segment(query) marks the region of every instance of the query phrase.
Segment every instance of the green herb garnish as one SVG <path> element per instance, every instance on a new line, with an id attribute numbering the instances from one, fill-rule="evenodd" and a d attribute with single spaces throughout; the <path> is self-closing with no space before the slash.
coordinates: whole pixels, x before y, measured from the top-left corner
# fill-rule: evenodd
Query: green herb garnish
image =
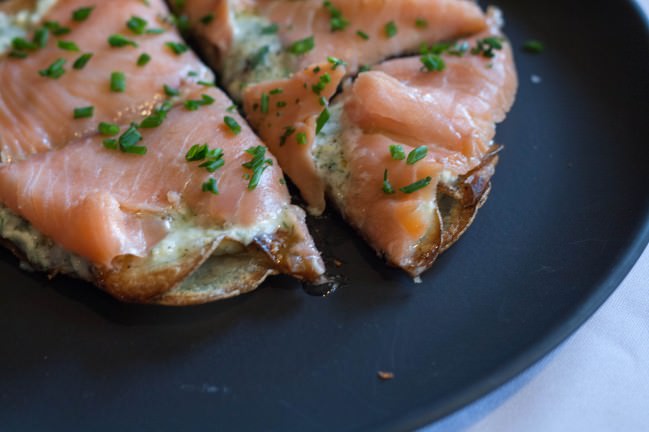
<path id="1" fill-rule="evenodd" d="M 112 72 L 110 80 L 110 88 L 112 92 L 116 92 L 120 93 L 125 91 L 126 87 L 126 78 L 124 72 Z"/>
<path id="2" fill-rule="evenodd" d="M 66 59 L 59 58 L 52 63 L 49 67 L 38 72 L 40 76 L 56 79 L 60 78 L 65 72 L 64 66 L 66 62 Z"/>
<path id="3" fill-rule="evenodd" d="M 315 41 L 313 36 L 311 36 L 306 38 L 296 41 L 289 46 L 289 52 L 296 55 L 301 55 L 306 53 L 312 50 L 315 45 Z"/>
<path id="4" fill-rule="evenodd" d="M 539 54 L 543 52 L 544 48 L 544 47 L 543 43 L 537 40 L 529 40 L 524 43 L 523 48 L 525 52 L 533 54 Z"/>
<path id="5" fill-rule="evenodd" d="M 88 107 L 84 107 L 74 108 L 73 114 L 75 119 L 85 118 L 89 118 L 93 116 L 94 112 L 94 107 L 92 106 L 86 106 Z"/>
<path id="6" fill-rule="evenodd" d="M 389 149 L 392 159 L 397 160 L 402 160 L 406 158 L 406 156 L 402 146 L 400 145 L 390 145 Z"/>
<path id="7" fill-rule="evenodd" d="M 384 29 L 385 33 L 388 38 L 391 38 L 395 36 L 398 32 L 398 30 L 395 22 L 393 21 L 389 21 L 391 22 L 386 23 Z"/>
<path id="8" fill-rule="evenodd" d="M 91 53 L 84 53 L 78 58 L 74 61 L 73 66 L 74 69 L 79 70 L 83 69 L 92 57 L 94 55 Z"/>
<path id="9" fill-rule="evenodd" d="M 388 171 L 386 168 L 384 171 L 382 189 L 385 194 L 394 194 L 395 192 L 393 188 L 388 179 Z"/>
<path id="10" fill-rule="evenodd" d="M 132 40 L 125 37 L 125 36 L 118 34 L 114 34 L 110 36 L 109 35 L 108 42 L 112 47 L 123 47 L 127 46 L 138 47 L 138 44 Z"/>
<path id="11" fill-rule="evenodd" d="M 149 63 L 150 59 L 151 61 L 151 56 L 147 53 L 143 53 L 138 57 L 137 64 L 138 66 L 142 67 Z"/>
<path id="12" fill-rule="evenodd" d="M 81 22 L 86 20 L 91 14 L 94 8 L 95 7 L 83 7 L 77 9 L 73 11 L 72 15 L 72 19 L 77 22 Z"/>
<path id="13" fill-rule="evenodd" d="M 100 122 L 98 126 L 98 131 L 101 135 L 110 136 L 114 136 L 120 133 L 120 127 L 116 124 L 104 122 Z"/>
<path id="14" fill-rule="evenodd" d="M 409 152 L 406 162 L 409 165 L 413 165 L 417 162 L 424 158 L 427 155 L 428 149 L 426 146 L 421 146 Z"/>
<path id="15" fill-rule="evenodd" d="M 224 116 L 224 122 L 231 132 L 233 132 L 235 135 L 240 133 L 241 131 L 241 127 L 235 119 L 229 116 Z"/>
<path id="16" fill-rule="evenodd" d="M 327 108 L 325 108 L 320 114 L 317 119 L 316 122 L 316 135 L 320 132 L 330 118 L 330 114 Z"/>
<path id="17" fill-rule="evenodd" d="M 203 183 L 201 187 L 203 192 L 209 192 L 215 195 L 218 195 L 219 193 L 216 180 L 214 178 L 210 178 L 205 182 Z"/>
<path id="18" fill-rule="evenodd" d="M 404 193 L 409 194 L 417 191 L 427 186 L 431 183 L 432 179 L 433 178 L 429 176 L 425 178 L 417 181 L 411 184 L 401 188 L 399 190 Z"/>
<path id="19" fill-rule="evenodd" d="M 349 25 L 349 21 L 344 18 L 341 11 L 334 6 L 329 0 L 325 0 L 323 4 L 324 8 L 329 12 L 330 16 L 330 28 L 331 32 L 341 31 L 345 29 Z"/>
<path id="20" fill-rule="evenodd" d="M 242 164 L 243 167 L 252 170 L 252 175 L 249 180 L 248 187 L 249 190 L 253 190 L 257 187 L 263 173 L 268 166 L 272 165 L 272 159 L 265 159 L 266 149 L 264 146 L 257 146 L 246 149 L 246 153 L 252 155 L 252 159 L 248 162 Z"/>
<path id="21" fill-rule="evenodd" d="M 126 23 L 126 27 L 134 33 L 140 35 L 144 33 L 148 24 L 146 20 L 140 17 L 136 16 L 132 16 Z"/>
<path id="22" fill-rule="evenodd" d="M 58 40 L 57 45 L 58 47 L 63 50 L 75 52 L 79 52 L 80 50 L 78 46 L 75 42 L 71 41 Z"/>
<path id="23" fill-rule="evenodd" d="M 171 50 L 171 51 L 177 55 L 180 55 L 188 51 L 188 46 L 182 43 L 176 42 L 168 42 L 164 44 Z"/>

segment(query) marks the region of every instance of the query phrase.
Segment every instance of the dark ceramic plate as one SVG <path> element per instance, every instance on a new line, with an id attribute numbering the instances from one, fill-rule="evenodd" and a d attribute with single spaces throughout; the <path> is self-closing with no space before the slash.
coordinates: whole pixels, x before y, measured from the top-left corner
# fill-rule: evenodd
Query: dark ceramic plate
<path id="1" fill-rule="evenodd" d="M 177 309 L 120 304 L 88 285 L 64 278 L 52 281 L 22 271 L 9 253 L 0 251 L 0 417 L 3 430 L 325 430 L 395 430 L 422 425 L 466 404 L 521 372 L 567 337 L 596 310 L 629 271 L 649 239 L 649 86 L 648 34 L 640 12 L 628 1 L 540 1 L 500 0 L 507 19 L 506 30 L 517 49 L 521 86 L 516 106 L 498 132 L 498 141 L 506 146 L 495 179 L 492 195 L 468 233 L 416 285 L 400 272 L 387 268 L 335 215 L 313 222 L 323 250 L 342 261 L 347 284 L 327 298 L 308 296 L 295 282 L 277 277 L 253 294 L 205 306 Z M 541 39 L 548 49 L 540 56 L 525 55 L 518 49 L 527 38 Z M 395 379 L 383 382 L 376 378 L 379 370 L 394 372 Z M 542 78 L 540 85 L 531 83 L 532 74 Z"/>

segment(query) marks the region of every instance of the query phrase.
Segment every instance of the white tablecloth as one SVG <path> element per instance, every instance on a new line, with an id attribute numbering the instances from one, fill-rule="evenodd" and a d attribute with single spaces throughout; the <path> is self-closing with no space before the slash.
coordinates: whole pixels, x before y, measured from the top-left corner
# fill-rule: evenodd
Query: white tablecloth
<path id="1" fill-rule="evenodd" d="M 524 431 L 528 432 L 571 431 L 625 431 L 649 431 L 649 246 L 624 281 L 600 309 L 571 337 L 540 362 L 513 380 L 486 396 L 452 415 L 425 428 L 424 432 L 459 431 Z M 638 0 L 648 15 L 649 11 L 649 0 Z"/>

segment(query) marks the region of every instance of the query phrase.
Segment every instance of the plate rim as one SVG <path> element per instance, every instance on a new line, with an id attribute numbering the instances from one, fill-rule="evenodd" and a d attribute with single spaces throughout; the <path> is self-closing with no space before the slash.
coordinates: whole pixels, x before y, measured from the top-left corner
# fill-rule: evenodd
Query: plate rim
<path id="1" fill-rule="evenodd" d="M 387 421 L 380 425 L 374 425 L 373 430 L 385 432 L 408 430 L 415 430 L 432 425 L 488 395 L 522 374 L 537 364 L 575 333 L 598 311 L 624 281 L 645 250 L 649 250 L 649 204 L 644 210 L 643 222 L 639 226 L 635 238 L 626 248 L 624 253 L 596 286 L 591 295 L 572 312 L 568 318 L 554 328 L 521 354 L 452 398 L 428 407 L 415 410 L 399 418 Z M 645 37 L 649 42 L 649 10 L 645 10 L 640 4 L 640 0 L 625 0 L 624 7 L 631 9 L 631 13 L 640 18 L 640 30 L 644 30 Z"/>

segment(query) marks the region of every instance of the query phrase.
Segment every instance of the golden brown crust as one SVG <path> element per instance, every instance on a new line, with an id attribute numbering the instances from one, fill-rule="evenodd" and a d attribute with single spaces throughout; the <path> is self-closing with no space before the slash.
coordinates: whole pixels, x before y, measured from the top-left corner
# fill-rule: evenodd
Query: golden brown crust
<path id="1" fill-rule="evenodd" d="M 232 297 L 252 291 L 258 287 L 268 276 L 277 273 L 271 266 L 270 261 L 264 253 L 251 248 L 244 253 L 212 257 L 188 279 L 171 290 L 156 298 L 150 300 L 149 303 L 171 306 L 183 306 L 200 304 Z"/>
<path id="2" fill-rule="evenodd" d="M 210 242 L 187 251 L 182 260 L 166 263 L 162 265 L 153 265 L 150 259 L 129 255 L 121 256 L 114 258 L 111 269 L 96 267 L 94 272 L 95 278 L 93 282 L 113 296 L 125 302 L 148 303 L 153 299 L 173 289 L 204 262 L 218 246 L 219 242 Z"/>

